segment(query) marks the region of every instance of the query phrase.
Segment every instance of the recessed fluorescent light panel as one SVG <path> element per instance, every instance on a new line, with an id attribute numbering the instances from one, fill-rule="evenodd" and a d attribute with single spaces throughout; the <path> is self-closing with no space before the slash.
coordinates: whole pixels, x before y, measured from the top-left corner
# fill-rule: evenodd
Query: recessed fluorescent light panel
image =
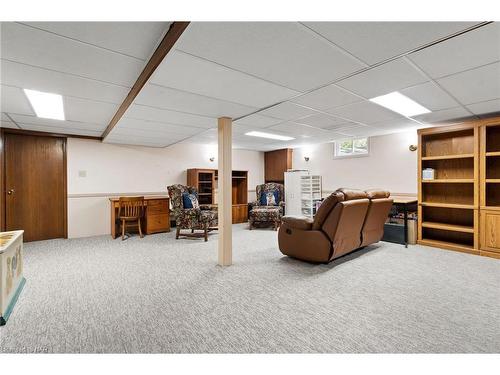
<path id="1" fill-rule="evenodd" d="M 278 140 L 287 141 L 295 139 L 295 138 L 287 136 L 283 136 L 274 134 L 256 131 L 252 131 L 244 134 L 248 136 L 260 137 L 265 138 Z"/>
<path id="2" fill-rule="evenodd" d="M 404 116 L 409 117 L 431 112 L 431 111 L 409 98 L 402 94 L 398 92 L 393 92 L 388 94 L 369 99 L 371 101 L 382 106 L 400 114 Z"/>
<path id="3" fill-rule="evenodd" d="M 49 119 L 61 120 L 65 120 L 63 102 L 62 96 L 57 94 L 49 93 L 42 92 L 34 90 L 24 89 L 25 94 L 30 102 L 37 116 L 37 117 Z"/>

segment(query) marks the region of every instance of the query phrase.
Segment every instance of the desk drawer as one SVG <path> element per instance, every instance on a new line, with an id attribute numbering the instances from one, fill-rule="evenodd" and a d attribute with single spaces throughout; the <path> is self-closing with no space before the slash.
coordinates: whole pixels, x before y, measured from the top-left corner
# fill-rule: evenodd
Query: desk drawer
<path id="1" fill-rule="evenodd" d="M 147 208 L 148 214 L 155 214 L 164 213 L 168 212 L 169 207 L 168 206 L 168 200 L 164 199 L 162 200 L 148 200 L 147 203 Z"/>
<path id="2" fill-rule="evenodd" d="M 158 214 L 154 215 L 147 215 L 146 220 L 146 234 L 161 232 L 165 232 L 170 230 L 170 228 L 169 215 L 165 214 Z"/>

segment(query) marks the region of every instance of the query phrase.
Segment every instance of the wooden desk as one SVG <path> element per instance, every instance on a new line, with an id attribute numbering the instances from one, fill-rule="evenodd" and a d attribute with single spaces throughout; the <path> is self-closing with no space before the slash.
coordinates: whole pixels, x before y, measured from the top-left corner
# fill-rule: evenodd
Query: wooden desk
<path id="1" fill-rule="evenodd" d="M 142 221 L 142 229 L 146 234 L 150 234 L 162 232 L 170 232 L 170 219 L 169 198 L 165 196 L 146 196 L 144 199 L 145 211 L 144 216 L 145 220 Z M 119 223 L 117 219 L 119 204 L 119 197 L 111 197 L 110 199 L 111 217 L 111 236 L 115 239 L 120 232 Z"/>
<path id="2" fill-rule="evenodd" d="M 389 197 L 393 199 L 393 205 L 403 207 L 403 213 L 404 219 L 403 217 L 404 229 L 404 244 L 407 249 L 408 245 L 408 207 L 413 205 L 417 205 L 418 201 L 417 196 L 400 196 L 394 195 Z"/>
<path id="3" fill-rule="evenodd" d="M 391 194 L 390 198 L 393 199 L 393 203 L 396 204 L 414 204 L 418 201 L 416 196 L 392 196 Z"/>

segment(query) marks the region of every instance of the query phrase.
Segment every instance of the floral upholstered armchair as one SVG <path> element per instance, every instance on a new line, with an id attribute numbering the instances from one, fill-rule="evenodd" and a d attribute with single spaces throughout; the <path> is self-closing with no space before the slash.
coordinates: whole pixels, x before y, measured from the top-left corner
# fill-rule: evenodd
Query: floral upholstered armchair
<path id="1" fill-rule="evenodd" d="M 172 205 L 172 212 L 176 222 L 176 240 L 181 235 L 189 237 L 200 237 L 199 233 L 193 233 L 197 230 L 202 230 L 205 241 L 208 241 L 208 232 L 217 228 L 218 222 L 217 210 L 208 205 L 199 205 L 197 199 L 198 194 L 196 188 L 177 184 L 167 187 Z M 190 229 L 192 233 L 180 233 L 181 229 Z M 188 203 L 190 207 L 185 207 Z"/>
<path id="2" fill-rule="evenodd" d="M 267 225 L 272 224 L 275 231 L 280 226 L 281 218 L 284 213 L 284 208 L 285 204 L 284 199 L 284 187 L 282 184 L 274 183 L 265 183 L 267 184 L 257 185 L 256 190 L 257 201 L 250 203 L 249 222 L 249 229 L 251 230 L 256 224 Z"/>

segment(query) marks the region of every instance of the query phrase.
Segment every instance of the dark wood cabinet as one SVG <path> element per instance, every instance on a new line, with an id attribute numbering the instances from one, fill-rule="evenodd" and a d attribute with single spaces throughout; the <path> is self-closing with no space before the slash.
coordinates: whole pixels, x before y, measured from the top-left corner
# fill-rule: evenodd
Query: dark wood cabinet
<path id="1" fill-rule="evenodd" d="M 292 169 L 292 155 L 293 149 L 282 149 L 273 151 L 265 152 L 265 182 L 275 182 L 284 183 L 284 173 L 290 169 Z"/>

